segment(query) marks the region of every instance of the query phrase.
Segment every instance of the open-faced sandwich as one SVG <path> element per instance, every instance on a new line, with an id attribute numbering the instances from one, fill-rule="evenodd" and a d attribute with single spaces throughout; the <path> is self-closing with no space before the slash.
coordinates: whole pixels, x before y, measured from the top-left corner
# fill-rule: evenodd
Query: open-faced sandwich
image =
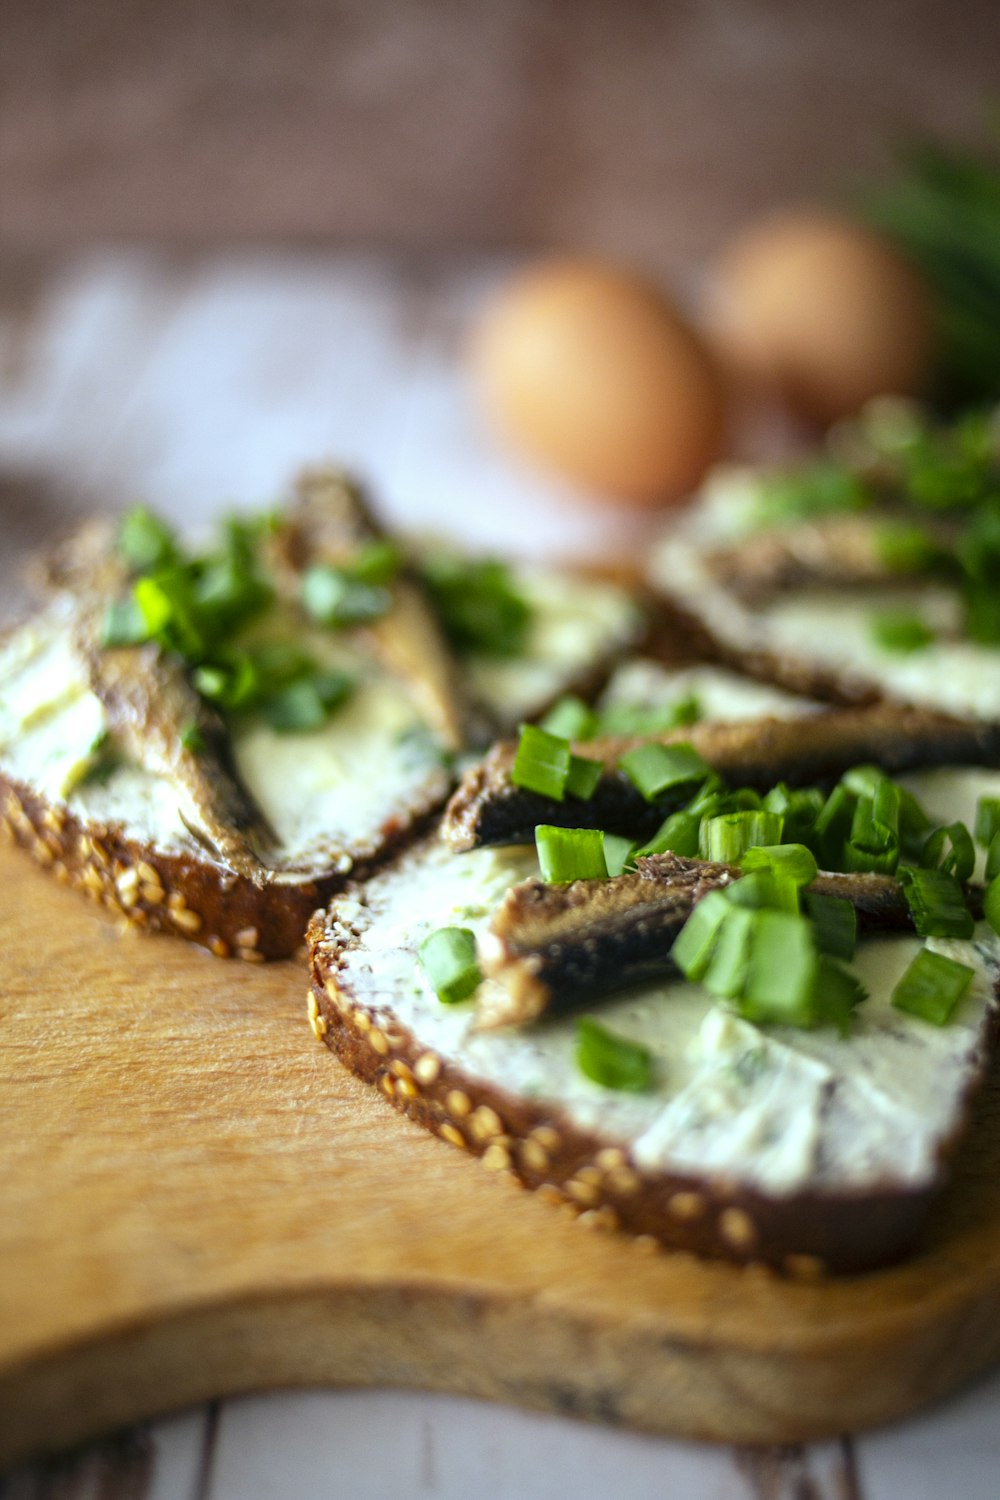
<path id="1" fill-rule="evenodd" d="M 650 582 L 696 629 L 709 652 L 767 680 L 843 702 L 888 698 L 984 719 L 1000 720 L 1000 412 L 976 413 L 939 426 L 917 407 L 897 400 L 881 400 L 854 422 L 832 431 L 827 455 L 792 471 L 719 470 L 679 525 L 669 529 L 650 562 Z"/>
<path id="2" fill-rule="evenodd" d="M 7 828 L 52 872 L 143 926 L 175 932 L 217 952 L 254 960 L 287 956 L 300 947 L 310 913 L 351 873 L 367 871 L 442 805 L 454 783 L 455 758 L 537 713 L 570 685 L 592 689 L 642 630 L 642 613 L 626 589 L 538 568 L 517 569 L 431 550 L 414 559 L 377 529 L 355 485 L 334 471 L 304 474 L 288 507 L 262 518 L 228 520 L 215 540 L 193 549 L 147 511 L 132 512 L 121 525 L 93 522 L 57 549 L 41 568 L 47 601 L 38 614 L 0 642 L 0 791 Z"/>
<path id="3" fill-rule="evenodd" d="M 1000 730 L 925 710 L 885 707 L 826 710 L 788 700 L 761 701 L 759 688 L 699 668 L 661 703 L 661 724 L 591 711 L 569 702 L 468 771 L 441 825 L 363 884 L 352 884 L 310 928 L 313 1027 L 351 1068 L 445 1140 L 603 1224 L 665 1244 L 807 1274 L 885 1265 L 909 1251 L 943 1181 L 996 1037 L 1000 967 L 1000 758 Z"/>

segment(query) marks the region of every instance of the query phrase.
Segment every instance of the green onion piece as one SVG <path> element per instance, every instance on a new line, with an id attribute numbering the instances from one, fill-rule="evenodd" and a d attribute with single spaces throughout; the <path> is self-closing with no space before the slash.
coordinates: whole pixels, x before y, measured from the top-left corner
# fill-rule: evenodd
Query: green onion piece
<path id="1" fill-rule="evenodd" d="M 539 727 L 548 733 L 570 741 L 583 741 L 594 737 L 598 727 L 597 714 L 581 699 L 573 695 L 567 695 L 560 699 L 539 722 Z"/>
<path id="2" fill-rule="evenodd" d="M 755 914 L 755 925 L 746 985 L 738 1008 L 745 1018 L 760 1023 L 785 1024 L 802 1027 L 812 1025 L 819 964 L 813 937 L 812 925 L 807 918 L 782 911 L 762 910 Z"/>
<path id="3" fill-rule="evenodd" d="M 718 799 L 729 795 L 723 779 L 715 771 L 710 771 L 691 799 L 686 805 L 683 810 L 696 819 L 709 815 L 713 815 L 720 810 L 716 805 Z M 724 810 L 735 810 L 728 808 Z"/>
<path id="4" fill-rule="evenodd" d="M 311 679 L 328 715 L 344 703 L 352 694 L 356 686 L 355 680 L 348 674 L 335 669 L 316 671 Z"/>
<path id="5" fill-rule="evenodd" d="M 603 852 L 608 876 L 616 877 L 624 873 L 627 868 L 633 865 L 633 855 L 635 851 L 634 841 L 625 837 L 606 832 L 603 835 Z"/>
<path id="6" fill-rule="evenodd" d="M 805 911 L 814 924 L 815 940 L 820 953 L 850 962 L 855 953 L 857 932 L 857 918 L 855 908 L 849 900 L 824 894 L 807 892 L 804 896 Z"/>
<path id="7" fill-rule="evenodd" d="M 689 725 L 699 721 L 703 715 L 700 701 L 693 693 L 666 705 L 655 706 L 648 704 L 623 702 L 607 706 L 600 714 L 596 733 L 608 736 L 624 735 L 653 736 L 674 728 Z"/>
<path id="8" fill-rule="evenodd" d="M 881 777 L 876 784 L 873 796 L 861 796 L 855 806 L 849 838 L 843 848 L 844 867 L 849 871 L 873 871 L 891 874 L 895 871 L 899 857 L 899 815 L 901 799 L 899 788 L 887 778 Z"/>
<path id="9" fill-rule="evenodd" d="M 898 872 L 916 932 L 922 936 L 939 936 L 966 939 L 972 936 L 974 929 L 974 920 L 966 904 L 962 888 L 952 875 L 939 870 L 904 867 Z"/>
<path id="10" fill-rule="evenodd" d="M 730 903 L 754 909 L 774 909 L 787 911 L 797 914 L 800 908 L 799 888 L 796 884 L 770 870 L 759 870 L 743 876 L 725 889 L 725 894 Z"/>
<path id="11" fill-rule="evenodd" d="M 463 652 L 473 651 L 496 657 L 513 657 L 524 651 L 532 621 L 532 609 L 515 586 L 508 568 L 502 563 L 491 559 L 471 561 L 437 553 L 424 559 L 422 576 L 445 632 L 454 647 Z"/>
<path id="12" fill-rule="evenodd" d="M 731 905 L 719 931 L 702 983 L 710 993 L 731 999 L 742 997 L 747 982 L 752 945 L 760 912 L 740 905 Z"/>
<path id="13" fill-rule="evenodd" d="M 698 902 L 673 944 L 671 957 L 682 974 L 691 981 L 699 982 L 705 975 L 721 928 L 732 906 L 722 890 L 711 892 Z"/>
<path id="14" fill-rule="evenodd" d="M 570 754 L 570 764 L 565 785 L 565 792 L 580 800 L 589 800 L 593 795 L 604 771 L 602 762 Z"/>
<path id="15" fill-rule="evenodd" d="M 651 839 L 635 851 L 637 855 L 648 855 L 669 852 L 685 858 L 695 857 L 698 853 L 698 842 L 699 820 L 683 810 L 669 815 Z"/>
<path id="16" fill-rule="evenodd" d="M 383 586 L 389 584 L 398 574 L 402 564 L 402 552 L 397 544 L 387 539 L 378 538 L 364 544 L 352 558 L 346 570 L 358 582 L 373 586 Z"/>
<path id="17" fill-rule="evenodd" d="M 802 887 L 811 884 L 818 874 L 818 866 L 810 850 L 802 844 L 782 844 L 753 846 L 746 851 L 742 861 L 742 868 L 747 872 L 755 870 L 769 870 Z"/>
<path id="18" fill-rule="evenodd" d="M 876 644 L 888 651 L 901 654 L 908 654 L 925 649 L 934 640 L 934 633 L 920 616 L 911 612 L 899 610 L 888 610 L 872 616 L 871 633 Z"/>
<path id="19" fill-rule="evenodd" d="M 618 764 L 647 801 L 653 801 L 667 790 L 699 781 L 709 773 L 709 768 L 691 744 L 669 746 L 650 744 L 637 747 L 624 753 L 619 760 Z"/>
<path id="20" fill-rule="evenodd" d="M 166 524 L 146 508 L 140 506 L 133 509 L 122 518 L 117 537 L 118 554 L 132 573 L 148 572 L 171 565 L 179 559 L 175 535 Z"/>
<path id="21" fill-rule="evenodd" d="M 962 884 L 972 877 L 975 864 L 975 851 L 972 839 L 964 823 L 959 821 L 933 831 L 925 841 L 920 857 L 920 864 L 923 868 L 938 869 L 954 876 Z"/>
<path id="22" fill-rule="evenodd" d="M 614 1034 L 591 1017 L 581 1017 L 577 1023 L 576 1061 L 579 1068 L 591 1080 L 607 1088 L 632 1092 L 641 1092 L 650 1088 L 653 1078 L 652 1053 L 644 1046 Z"/>
<path id="23" fill-rule="evenodd" d="M 191 721 L 182 728 L 179 738 L 183 748 L 194 754 L 202 754 L 207 748 L 205 738 L 196 722 Z"/>
<path id="24" fill-rule="evenodd" d="M 131 597 L 125 600 L 114 601 L 109 605 L 104 619 L 101 645 L 105 648 L 119 647 L 139 644 L 149 639 L 150 635 L 143 613 Z"/>
<path id="25" fill-rule="evenodd" d="M 780 842 L 784 821 L 780 814 L 761 810 L 734 812 L 703 820 L 699 832 L 699 852 L 702 858 L 740 865 L 748 849 L 759 845 L 770 846 Z"/>
<path id="26" fill-rule="evenodd" d="M 458 927 L 445 927 L 430 933 L 420 944 L 418 951 L 419 962 L 438 999 L 445 1004 L 459 1003 L 469 998 L 481 982 L 481 974 L 477 963 L 475 937 L 471 930 Z"/>
<path id="27" fill-rule="evenodd" d="M 983 911 L 986 920 L 995 932 L 1000 933 L 1000 875 L 996 875 L 991 879 L 984 892 L 983 899 Z"/>
<path id="28" fill-rule="evenodd" d="M 946 1024 L 960 1001 L 966 993 L 974 977 L 974 969 L 928 949 L 924 948 L 911 963 L 892 992 L 892 1004 L 897 1008 L 939 1026 Z"/>
<path id="29" fill-rule="evenodd" d="M 992 840 L 987 854 L 985 872 L 986 879 L 991 880 L 1000 874 L 1000 831 Z"/>
<path id="30" fill-rule="evenodd" d="M 976 810 L 974 835 L 976 842 L 985 848 L 989 848 L 1000 829 L 1000 799 L 984 797 L 978 800 Z"/>
<path id="31" fill-rule="evenodd" d="M 367 584 L 353 577 L 345 570 L 326 564 L 319 564 L 307 570 L 303 577 L 301 587 L 301 600 L 306 613 L 317 622 L 330 627 L 346 626 L 366 623 L 379 618 L 387 612 L 392 602 L 391 593 L 384 587 Z"/>
<path id="32" fill-rule="evenodd" d="M 791 790 L 783 783 L 779 783 L 767 793 L 763 800 L 763 805 L 766 810 L 781 814 L 784 818 L 783 837 L 792 842 L 802 843 L 812 838 L 816 822 L 825 802 L 824 794 L 817 788 Z"/>
<path id="33" fill-rule="evenodd" d="M 868 997 L 868 992 L 857 975 L 849 971 L 831 957 L 821 953 L 819 961 L 814 999 L 814 1025 L 833 1025 L 843 1038 L 850 1034 L 854 1009 Z"/>
<path id="34" fill-rule="evenodd" d="M 606 878 L 609 874 L 604 854 L 604 833 L 598 829 L 572 829 L 540 824 L 535 830 L 536 846 L 542 878 L 548 883 L 563 884 L 582 879 Z"/>
<path id="35" fill-rule="evenodd" d="M 906 522 L 887 522 L 877 528 L 874 539 L 878 557 L 885 567 L 896 573 L 914 573 L 926 571 L 938 561 L 941 555 L 940 549 L 932 536 L 921 526 Z"/>
<path id="36" fill-rule="evenodd" d="M 964 592 L 964 630 L 969 639 L 979 644 L 990 645 L 1000 644 L 1000 596 L 994 584 L 968 583 Z"/>
<path id="37" fill-rule="evenodd" d="M 842 783 L 831 791 L 820 811 L 814 827 L 811 843 L 820 867 L 827 870 L 836 870 L 842 867 L 844 845 L 850 833 L 856 799 Z"/>
<path id="38" fill-rule="evenodd" d="M 907 790 L 899 788 L 900 793 L 899 816 L 899 836 L 901 857 L 914 864 L 919 863 L 921 853 L 932 825 L 931 820 L 914 796 Z"/>
<path id="39" fill-rule="evenodd" d="M 279 690 L 265 700 L 261 706 L 264 718 L 271 728 L 280 733 L 306 732 L 318 729 L 325 723 L 328 716 L 326 707 L 314 682 L 308 679 L 302 679 Z"/>
<path id="40" fill-rule="evenodd" d="M 563 801 L 572 758 L 569 742 L 536 726 L 526 725 L 522 727 L 511 775 L 513 784 L 558 801 Z"/>

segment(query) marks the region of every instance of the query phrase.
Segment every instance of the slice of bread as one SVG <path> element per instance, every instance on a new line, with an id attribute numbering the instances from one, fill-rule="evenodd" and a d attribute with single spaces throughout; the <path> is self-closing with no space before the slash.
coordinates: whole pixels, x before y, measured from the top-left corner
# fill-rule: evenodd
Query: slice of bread
<path id="1" fill-rule="evenodd" d="M 425 685 L 405 676 L 418 625 L 444 663 L 448 650 L 416 581 L 404 577 L 407 610 L 397 642 L 374 639 L 375 629 L 329 631 L 298 613 L 285 585 L 272 609 L 252 626 L 254 641 L 292 641 L 329 672 L 345 673 L 355 685 L 349 699 L 318 728 L 279 731 L 258 714 L 211 720 L 221 753 L 202 767 L 209 779 L 238 786 L 269 831 L 271 845 L 260 869 L 241 869 L 223 854 L 196 796 L 172 763 L 183 757 L 177 744 L 158 744 L 148 760 L 119 738 L 98 692 L 79 635 L 79 605 L 70 579 L 35 617 L 0 640 L 0 806 L 6 831 L 58 877 L 143 928 L 167 931 L 202 944 L 217 954 L 256 961 L 289 956 L 301 945 L 309 915 L 352 875 L 363 877 L 442 806 L 453 784 L 454 744 L 443 743 L 440 721 L 428 713 Z M 620 654 L 642 634 L 642 614 L 625 588 L 536 569 L 524 576 L 531 612 L 521 655 L 493 667 L 481 655 L 448 665 L 460 698 L 477 706 L 466 722 L 486 720 L 508 730 L 526 713 L 542 709 L 563 691 L 586 681 L 596 687 Z M 313 472 L 303 480 L 290 516 L 299 518 L 319 494 L 343 484 L 337 475 Z M 363 510 L 362 523 L 371 535 L 378 534 Z"/>
<path id="2" fill-rule="evenodd" d="M 938 1029 L 892 1009 L 887 992 L 919 945 L 918 939 L 885 936 L 862 950 L 861 971 L 873 986 L 854 1035 L 842 1041 L 831 1031 L 759 1030 L 733 1016 L 696 985 L 650 985 L 602 1002 L 601 1024 L 653 1049 L 658 1082 L 648 1095 L 615 1093 L 587 1080 L 575 1064 L 575 1019 L 571 1016 L 504 1031 L 476 1029 L 472 1003 L 444 1006 L 422 976 L 416 949 L 430 930 L 453 924 L 479 929 L 512 883 L 537 872 L 533 849 L 479 850 L 456 857 L 432 834 L 365 883 L 351 886 L 310 924 L 312 1027 L 351 1070 L 440 1138 L 603 1223 L 674 1246 L 744 1262 L 761 1260 L 794 1273 L 863 1270 L 897 1261 L 911 1249 L 945 1175 L 995 1037 L 1000 957 L 983 932 L 977 944 L 935 944 L 976 968 L 975 990 L 952 1026 Z"/>
<path id="3" fill-rule="evenodd" d="M 352 884 L 310 923 L 310 1024 L 348 1067 L 442 1139 L 572 1208 L 591 1223 L 738 1262 L 763 1261 L 794 1275 L 863 1270 L 891 1263 L 911 1251 L 946 1176 L 998 1034 L 1000 943 L 984 924 L 968 944 L 934 939 L 929 944 L 974 968 L 976 978 L 951 1026 L 936 1028 L 891 1006 L 891 989 L 921 945 L 915 937 L 885 934 L 864 942 L 857 963 L 871 996 L 859 1008 L 853 1035 L 749 1025 L 699 987 L 679 981 L 647 983 L 601 1000 L 595 1014 L 615 1034 L 648 1047 L 654 1058 L 654 1086 L 641 1094 L 604 1089 L 583 1076 L 576 1063 L 576 1016 L 558 1013 L 531 1025 L 490 1030 L 480 1022 L 490 1010 L 489 978 L 466 1004 L 442 1005 L 422 973 L 417 951 L 426 934 L 445 926 L 467 927 L 480 940 L 510 886 L 539 873 L 533 847 L 480 848 L 456 854 L 433 832 L 362 884 Z M 978 796 L 1000 793 L 1000 771 L 942 767 L 902 777 L 937 819 L 970 818 Z M 735 707 L 744 685 L 735 680 L 725 701 Z"/>
<path id="4" fill-rule="evenodd" d="M 869 526 L 878 516 L 865 517 L 863 522 L 837 523 L 844 535 L 831 535 L 829 522 L 761 533 L 758 501 L 768 478 L 751 470 L 721 470 L 713 477 L 692 509 L 667 531 L 649 559 L 648 579 L 652 588 L 673 609 L 700 651 L 765 681 L 837 703 L 867 703 L 883 698 L 992 722 L 1000 720 L 1000 649 L 963 638 L 960 629 L 960 604 L 955 590 L 939 580 L 894 578 L 856 568 L 853 584 L 845 578 L 846 525 Z M 934 633 L 934 639 L 920 650 L 898 650 L 880 643 L 873 625 L 878 614 L 889 610 L 919 617 Z M 763 538 L 791 555 L 793 566 L 773 568 L 772 588 L 755 588 L 751 559 Z M 819 551 L 824 553 L 823 565 L 812 566 Z"/>

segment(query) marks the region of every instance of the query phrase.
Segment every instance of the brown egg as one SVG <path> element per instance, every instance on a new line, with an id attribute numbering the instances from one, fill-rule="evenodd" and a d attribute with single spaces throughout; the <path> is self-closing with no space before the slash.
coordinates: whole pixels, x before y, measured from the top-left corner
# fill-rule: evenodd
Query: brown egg
<path id="1" fill-rule="evenodd" d="M 816 211 L 801 210 L 763 221 L 738 236 L 719 258 L 710 285 L 706 317 L 721 358 L 740 375 L 774 388 L 800 415 L 825 424 L 856 411 L 867 399 L 882 394 L 920 395 L 927 385 L 934 348 L 931 300 L 923 281 L 883 238 L 860 226 Z"/>
<path id="2" fill-rule="evenodd" d="M 705 346 L 665 297 L 638 278 L 600 262 L 565 257 L 541 263 L 514 277 L 487 307 L 473 343 L 473 365 L 486 413 L 502 436 L 528 456 L 586 488 L 636 505 L 651 506 L 675 501 L 688 494 L 720 450 L 723 427 L 722 383 Z"/>

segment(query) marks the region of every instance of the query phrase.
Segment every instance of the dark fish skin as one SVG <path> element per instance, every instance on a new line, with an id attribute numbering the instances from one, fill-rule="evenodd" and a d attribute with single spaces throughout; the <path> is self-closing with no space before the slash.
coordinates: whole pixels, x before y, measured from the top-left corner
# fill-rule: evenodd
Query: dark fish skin
<path id="1" fill-rule="evenodd" d="M 510 780 L 517 745 L 502 741 L 465 775 L 446 810 L 441 832 L 453 849 L 462 851 L 485 845 L 532 842 L 537 824 L 595 828 L 636 838 L 651 837 L 665 816 L 690 798 L 685 788 L 648 803 L 615 764 L 627 749 L 648 743 L 691 744 L 709 765 L 735 786 L 748 786 L 764 792 L 781 780 L 793 786 L 831 784 L 853 765 L 874 762 L 891 775 L 919 767 L 955 764 L 990 766 L 1000 764 L 1000 726 L 961 720 L 928 710 L 876 703 L 871 707 L 834 709 L 789 720 L 769 718 L 726 723 L 699 723 L 655 737 L 591 741 L 576 747 L 580 754 L 601 761 L 606 768 L 592 797 L 586 801 L 568 797 L 562 803 L 519 788 Z"/>
<path id="2" fill-rule="evenodd" d="M 108 602 L 127 593 L 130 577 L 116 553 L 112 524 L 104 521 L 88 524 L 51 554 L 46 564 L 45 585 L 69 594 L 75 606 L 74 641 L 87 670 L 91 688 L 104 707 L 109 729 L 129 758 L 151 772 L 164 775 L 187 790 L 198 812 L 202 828 L 189 828 L 229 867 L 260 887 L 273 880 L 275 872 L 258 853 L 274 843 L 274 836 L 241 784 L 231 764 L 227 734 L 222 719 L 190 685 L 183 661 L 153 644 L 108 648 L 100 644 Z M 184 745 L 184 732 L 196 727 L 204 746 L 196 752 Z"/>
<path id="3" fill-rule="evenodd" d="M 868 516 L 851 515 L 826 517 L 807 523 L 766 531 L 744 538 L 738 546 L 721 548 L 708 555 L 708 565 L 715 578 L 746 603 L 755 605 L 784 590 L 808 587 L 891 587 L 912 582 L 912 575 L 887 565 L 879 541 L 879 519 Z M 936 527 L 942 546 L 954 540 L 953 528 Z"/>
<path id="4" fill-rule="evenodd" d="M 477 1004 L 477 1027 L 484 1029 L 531 1022 L 547 1012 L 558 1012 L 586 1004 L 601 995 L 674 973 L 671 955 L 672 944 L 697 903 L 711 891 L 724 889 L 742 874 L 737 867 L 664 854 L 639 858 L 636 871 L 608 880 L 588 880 L 560 886 L 532 878 L 511 888 L 480 941 L 480 961 L 484 974 L 499 981 L 503 991 L 485 991 Z M 853 903 L 861 932 L 913 930 L 910 914 L 901 883 L 888 875 L 821 872 L 808 888 L 811 893 L 841 897 Z M 975 911 L 982 893 L 970 891 L 970 903 Z"/>
<path id="5" fill-rule="evenodd" d="M 484 740 L 484 727 L 475 722 L 461 685 L 459 671 L 430 604 L 418 583 L 403 572 L 391 583 L 392 603 L 385 615 L 365 626 L 363 632 L 388 670 L 406 682 L 424 719 L 447 750 L 455 752 Z M 290 597 L 297 597 L 299 578 L 305 569 L 319 562 L 346 567 L 362 546 L 383 537 L 356 482 L 335 469 L 306 470 L 297 484 L 296 503 L 277 527 L 270 558 Z"/>

